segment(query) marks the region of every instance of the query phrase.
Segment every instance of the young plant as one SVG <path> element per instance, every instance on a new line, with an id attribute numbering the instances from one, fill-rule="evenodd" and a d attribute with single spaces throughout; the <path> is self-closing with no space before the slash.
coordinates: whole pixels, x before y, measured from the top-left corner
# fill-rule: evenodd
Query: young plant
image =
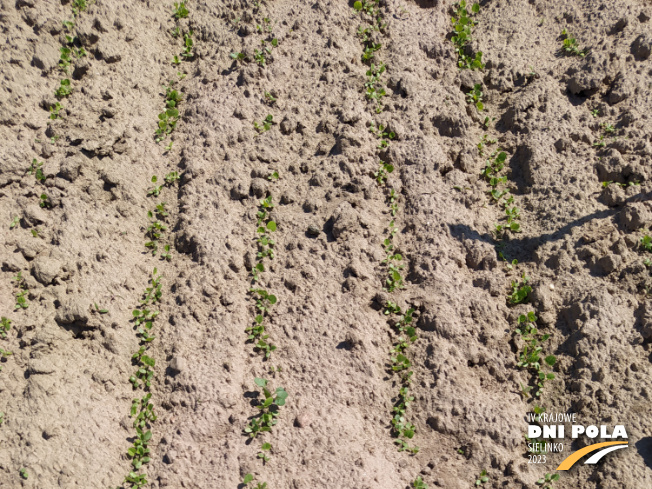
<path id="1" fill-rule="evenodd" d="M 17 216 L 13 218 L 10 224 L 10 229 L 12 229 L 19 225 L 20 221 L 20 218 L 21 217 Z"/>
<path id="2" fill-rule="evenodd" d="M 253 124 L 255 126 L 254 127 L 259 133 L 260 134 L 267 131 L 271 128 L 274 123 L 273 118 L 273 117 L 270 113 L 259 125 L 255 120 Z"/>
<path id="3" fill-rule="evenodd" d="M 588 48 L 579 49 L 577 41 L 573 36 L 568 33 L 566 29 L 563 29 L 561 34 L 562 44 L 561 49 L 563 54 L 570 56 L 575 56 L 584 57 L 588 52 Z"/>
<path id="4" fill-rule="evenodd" d="M 270 443 L 263 443 L 261 447 L 261 451 L 262 452 L 258 453 L 258 458 L 262 459 L 264 464 L 265 463 L 267 462 L 271 459 L 270 458 L 267 454 L 271 449 L 272 447 Z"/>
<path id="5" fill-rule="evenodd" d="M 283 388 L 279 387 L 273 392 L 267 388 L 268 381 L 261 378 L 255 378 L 256 385 L 262 388 L 265 399 L 256 406 L 260 411 L 258 415 L 251 420 L 249 424 L 245 427 L 244 432 L 249 435 L 252 439 L 262 433 L 271 431 L 272 427 L 277 424 L 277 418 L 280 412 L 279 408 L 285 405 L 286 398 L 288 397 L 288 393 Z"/>
<path id="6" fill-rule="evenodd" d="M 59 102 L 56 102 L 55 105 L 52 105 L 49 110 L 50 110 L 50 114 L 49 118 L 52 120 L 60 119 L 61 117 L 60 112 L 62 108 L 63 108 Z"/>
<path id="7" fill-rule="evenodd" d="M 31 164 L 26 173 L 35 175 L 36 180 L 41 183 L 45 183 L 46 177 L 42 169 L 43 162 L 38 162 L 37 159 L 33 159 Z"/>
<path id="8" fill-rule="evenodd" d="M 523 281 L 521 285 L 518 281 L 511 281 L 512 293 L 509 295 L 508 300 L 511 305 L 515 305 L 525 303 L 528 301 L 528 296 L 532 289 L 529 285 L 527 285 L 529 278 L 523 273 L 522 278 Z"/>
<path id="9" fill-rule="evenodd" d="M 537 388 L 535 396 L 540 397 L 543 391 L 544 385 L 547 380 L 553 380 L 555 377 L 554 373 L 547 373 L 542 370 L 541 353 L 543 349 L 541 345 L 550 338 L 550 334 L 540 334 L 534 324 L 537 318 L 533 312 L 529 312 L 525 315 L 520 315 L 518 319 L 518 327 L 514 332 L 519 334 L 524 343 L 523 349 L 519 355 L 518 367 L 532 370 L 534 375 Z M 555 355 L 548 355 L 542 360 L 550 367 L 554 367 L 556 360 Z M 531 388 L 526 388 L 521 385 L 521 394 L 527 397 Z"/>
<path id="10" fill-rule="evenodd" d="M 412 487 L 415 489 L 428 489 L 428 485 L 424 483 L 421 477 L 420 476 L 416 478 L 416 480 L 412 483 Z"/>
<path id="11" fill-rule="evenodd" d="M 392 173 L 394 169 L 394 165 L 380 161 L 378 170 L 374 173 L 374 177 L 380 186 L 384 186 L 390 173 Z"/>
<path id="12" fill-rule="evenodd" d="M 380 78 L 386 69 L 386 65 L 383 63 L 377 66 L 372 63 L 370 69 L 366 71 L 367 80 L 365 83 L 366 98 L 374 102 L 376 104 L 375 113 L 381 113 L 383 109 L 382 104 L 382 99 L 386 94 L 385 89 L 380 86 Z"/>
<path id="13" fill-rule="evenodd" d="M 465 0 L 461 0 L 458 4 L 455 12 L 451 20 L 453 25 L 454 32 L 451 38 L 458 56 L 458 67 L 461 69 L 483 69 L 484 65 L 482 62 L 482 52 L 478 51 L 475 55 L 467 55 L 467 45 L 472 39 L 472 29 L 478 22 L 472 17 L 479 12 L 481 6 L 476 2 L 471 7 L 470 14 L 467 9 L 467 4 Z"/>
<path id="14" fill-rule="evenodd" d="M 476 480 L 475 483 L 476 486 L 479 486 L 489 481 L 489 478 L 486 470 L 482 470 L 480 474 Z"/>
<path id="15" fill-rule="evenodd" d="M 475 84 L 472 90 L 466 94 L 467 102 L 473 103 L 479 112 L 484 111 L 483 98 L 483 93 L 481 89 L 482 88 L 481 84 Z"/>
<path id="16" fill-rule="evenodd" d="M 554 481 L 559 480 L 560 476 L 556 473 L 554 474 L 546 473 L 543 478 L 537 480 L 536 484 L 541 486 L 541 489 L 552 489 Z"/>
<path id="17" fill-rule="evenodd" d="M 146 474 L 138 474 L 132 470 L 125 478 L 124 482 L 131 484 L 131 487 L 134 488 L 139 489 L 147 485 L 148 485 L 147 476 Z"/>
<path id="18" fill-rule="evenodd" d="M 24 480 L 28 479 L 28 473 L 26 469 L 25 468 L 21 468 L 19 471 L 21 478 L 26 479 Z"/>
<path id="19" fill-rule="evenodd" d="M 135 389 L 142 387 L 147 390 L 151 387 L 151 383 L 154 373 L 153 369 L 155 366 L 155 359 L 145 354 L 146 349 L 143 345 L 132 357 L 132 361 L 138 368 L 135 374 L 132 375 L 129 379 Z"/>
<path id="20" fill-rule="evenodd" d="M 0 338 L 6 339 L 8 331 L 11 329 L 11 320 L 3 316 L 0 319 Z"/>
<path id="21" fill-rule="evenodd" d="M 193 30 L 189 30 L 188 33 L 184 34 L 184 46 L 185 46 L 184 50 L 181 54 L 184 58 L 189 59 L 193 57 L 194 55 L 192 52 L 193 46 L 194 44 L 192 38 L 193 34 Z"/>
<path id="22" fill-rule="evenodd" d="M 175 1 L 174 6 L 173 17 L 177 19 L 187 18 L 189 14 L 189 12 L 186 7 L 185 5 L 185 1 L 183 1 L 178 3 L 176 2 Z"/>
<path id="23" fill-rule="evenodd" d="M 68 96 L 72 93 L 72 89 L 70 80 L 69 79 L 65 79 L 60 81 L 60 86 L 55 91 L 55 96 L 60 99 Z"/>

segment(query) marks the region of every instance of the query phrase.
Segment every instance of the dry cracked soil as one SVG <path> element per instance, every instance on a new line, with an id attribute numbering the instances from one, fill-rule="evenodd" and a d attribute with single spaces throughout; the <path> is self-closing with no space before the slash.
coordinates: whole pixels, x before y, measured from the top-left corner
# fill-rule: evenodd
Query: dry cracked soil
<path id="1" fill-rule="evenodd" d="M 289 1 L 191 0 L 176 5 L 171 1 L 1 0 L 0 195 L 0 367 L 0 488 L 105 488 L 128 487 L 217 489 L 408 488 L 534 488 L 545 473 L 561 476 L 548 487 L 589 489 L 652 488 L 652 314 L 649 229 L 652 225 L 652 6 L 646 0 L 483 0 L 478 9 L 442 0 Z M 629 444 L 593 465 L 579 463 L 567 472 L 554 470 L 575 449 L 609 439 L 566 436 L 563 449 L 528 454 L 526 415 L 535 411 L 575 414 L 580 425 L 625 426 Z M 466 43 L 454 32 L 454 19 L 469 34 Z M 263 382 L 266 378 L 271 403 L 264 404 Z M 539 388 L 538 374 L 555 376 Z M 481 53 L 477 66 L 459 67 Z"/>

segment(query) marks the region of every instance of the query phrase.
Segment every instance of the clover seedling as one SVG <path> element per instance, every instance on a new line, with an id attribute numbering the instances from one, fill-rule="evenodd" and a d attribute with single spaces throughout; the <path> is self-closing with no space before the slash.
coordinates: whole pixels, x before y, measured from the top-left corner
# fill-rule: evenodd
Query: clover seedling
<path id="1" fill-rule="evenodd" d="M 520 315 L 518 319 L 518 328 L 514 331 L 520 335 L 525 344 L 522 351 L 519 356 L 518 367 L 530 369 L 533 371 L 538 389 L 535 393 L 537 397 L 541 396 L 545 382 L 556 378 L 553 373 L 545 373 L 542 368 L 540 355 L 543 349 L 540 345 L 550 338 L 550 334 L 541 334 L 533 324 L 538 319 L 533 312 L 529 312 L 525 315 Z M 544 362 L 550 367 L 554 366 L 557 358 L 553 355 L 549 355 L 544 358 Z M 521 384 L 521 392 L 524 397 L 527 397 L 531 388 L 524 388 Z"/>
<path id="2" fill-rule="evenodd" d="M 7 337 L 7 333 L 11 328 L 11 320 L 3 316 L 3 317 L 0 318 L 0 337 L 4 339 L 5 338 Z"/>
<path id="3" fill-rule="evenodd" d="M 5 413 L 1 412 L 0 413 L 0 426 L 4 423 L 5 419 L 4 420 Z"/>
<path id="4" fill-rule="evenodd" d="M 560 476 L 556 473 L 554 474 L 546 473 L 543 478 L 537 480 L 536 484 L 541 486 L 541 489 L 552 489 L 554 481 L 559 480 Z"/>
<path id="5" fill-rule="evenodd" d="M 184 34 L 184 44 L 185 48 L 183 53 L 181 53 L 181 56 L 185 57 L 186 59 L 194 57 L 193 56 L 192 49 L 194 44 L 192 38 L 193 34 L 193 30 L 189 30 L 188 33 Z"/>
<path id="6" fill-rule="evenodd" d="M 172 257 L 170 250 L 170 245 L 165 245 L 164 247 L 164 251 L 165 252 L 161 253 L 161 258 L 167 260 L 167 261 L 171 261 Z"/>
<path id="7" fill-rule="evenodd" d="M 394 166 L 388 163 L 380 161 L 378 170 L 374 173 L 374 177 L 379 185 L 385 185 L 387 179 L 389 174 L 393 172 Z"/>
<path id="8" fill-rule="evenodd" d="M 275 171 L 268 175 L 267 179 L 270 181 L 278 180 L 279 179 L 279 175 L 278 171 Z"/>
<path id="9" fill-rule="evenodd" d="M 154 186 L 154 188 L 148 191 L 147 195 L 159 196 L 160 192 L 163 187 L 163 185 L 159 185 L 161 186 Z M 151 176 L 151 182 L 153 183 L 157 183 L 158 179 L 156 175 Z"/>
<path id="10" fill-rule="evenodd" d="M 166 185 L 170 186 L 180 179 L 178 172 L 174 171 L 165 175 L 164 180 L 165 178 Z"/>
<path id="11" fill-rule="evenodd" d="M 470 14 L 467 9 L 467 4 L 465 0 L 461 0 L 458 4 L 454 15 L 451 20 L 453 25 L 454 33 L 451 39 L 455 47 L 455 50 L 458 56 L 458 67 L 461 69 L 483 69 L 484 65 L 482 62 L 482 52 L 477 52 L 474 57 L 466 54 L 466 46 L 471 40 L 472 29 L 478 22 L 471 17 L 479 12 L 480 7 L 477 2 L 472 5 Z"/>
<path id="12" fill-rule="evenodd" d="M 375 109 L 376 113 L 381 113 L 383 109 L 381 99 L 387 94 L 384 88 L 378 86 L 380 82 L 380 78 L 386 69 L 386 65 L 383 63 L 377 66 L 372 63 L 370 69 L 366 71 L 367 81 L 365 82 L 366 98 L 376 103 L 376 107 Z"/>
<path id="13" fill-rule="evenodd" d="M 568 33 L 566 29 L 562 29 L 561 38 L 563 39 L 562 46 L 562 52 L 569 56 L 577 56 L 584 57 L 588 53 L 588 49 L 586 48 L 580 50 L 577 43 L 577 40 Z"/>
<path id="14" fill-rule="evenodd" d="M 274 123 L 272 115 L 267 115 L 267 116 L 259 125 L 255 120 L 253 124 L 255 129 L 260 133 L 266 132 L 267 131 L 271 128 Z"/>
<path id="15" fill-rule="evenodd" d="M 16 227 L 19 223 L 20 221 L 20 217 L 17 216 L 13 218 L 10 224 L 10 229 L 12 229 Z"/>
<path id="16" fill-rule="evenodd" d="M 61 109 L 63 108 L 59 102 L 56 102 L 55 105 L 51 106 L 49 110 L 50 110 L 50 114 L 49 119 L 54 120 L 61 118 L 60 113 Z"/>
<path id="17" fill-rule="evenodd" d="M 482 470 L 475 483 L 476 487 L 477 486 L 481 485 L 489 481 L 489 478 L 486 470 Z"/>
<path id="18" fill-rule="evenodd" d="M 26 469 L 25 468 L 21 468 L 19 471 L 20 476 L 24 479 L 28 479 L 28 473 Z"/>
<path id="19" fill-rule="evenodd" d="M 180 3 L 175 2 L 174 4 L 174 8 L 173 15 L 176 19 L 179 19 L 188 17 L 189 12 L 186 7 L 184 2 L 178 2 Z"/>
<path id="20" fill-rule="evenodd" d="M 475 84 L 472 90 L 466 94 L 467 102 L 472 103 L 476 106 L 477 110 L 480 111 L 484 110 L 483 99 L 483 93 L 481 89 L 481 84 Z"/>
<path id="21" fill-rule="evenodd" d="M 416 480 L 412 483 L 412 487 L 415 489 L 428 489 L 428 485 L 424 483 L 421 477 L 420 476 L 416 478 Z"/>
<path id="22" fill-rule="evenodd" d="M 523 273 L 522 278 L 523 282 L 521 286 L 518 281 L 511 281 L 512 292 L 509 298 L 509 303 L 513 305 L 520 304 L 527 302 L 529 293 L 533 290 L 531 287 L 527 285 L 529 278 Z"/>
<path id="23" fill-rule="evenodd" d="M 132 484 L 132 488 L 136 488 L 138 489 L 143 487 L 147 485 L 148 483 L 146 474 L 138 474 L 132 471 L 126 476 L 124 482 Z"/>
<path id="24" fill-rule="evenodd" d="M 272 431 L 270 430 L 277 422 L 276 418 L 279 414 L 279 408 L 285 405 L 286 398 L 288 397 L 288 393 L 283 388 L 279 387 L 273 392 L 267 388 L 268 380 L 260 378 L 255 378 L 256 385 L 262 388 L 265 399 L 256 406 L 260 411 L 259 415 L 251 420 L 244 430 L 251 438 L 255 438 L 259 433 Z"/>
<path id="25" fill-rule="evenodd" d="M 97 303 L 94 303 L 95 310 L 99 313 L 101 314 L 105 314 L 109 312 L 108 309 L 100 308 Z"/>
<path id="26" fill-rule="evenodd" d="M 42 167 L 44 162 L 38 162 L 37 159 L 33 159 L 31 164 L 26 173 L 35 175 L 35 177 L 39 182 L 43 183 L 46 181 L 46 177 L 43 172 Z"/>
<path id="27" fill-rule="evenodd" d="M 230 57 L 236 61 L 241 61 L 241 62 L 245 60 L 246 56 L 244 53 L 240 52 L 232 52 L 234 53 L 230 53 Z"/>
<path id="28" fill-rule="evenodd" d="M 272 447 L 270 443 L 263 443 L 261 447 L 261 451 L 262 452 L 258 453 L 258 458 L 262 459 L 264 463 L 268 462 L 271 458 L 265 453 L 270 451 Z"/>
<path id="29" fill-rule="evenodd" d="M 277 98 L 272 95 L 273 94 L 265 90 L 264 95 L 264 96 L 267 101 L 270 105 L 276 102 L 277 100 Z"/>
<path id="30" fill-rule="evenodd" d="M 71 83 L 69 79 L 65 79 L 60 81 L 60 85 L 59 87 L 55 92 L 55 96 L 60 99 L 65 97 L 71 94 L 72 90 Z"/>
<path id="31" fill-rule="evenodd" d="M 648 235 L 643 235 L 645 236 L 641 238 L 641 246 L 646 250 L 652 252 L 652 238 Z"/>

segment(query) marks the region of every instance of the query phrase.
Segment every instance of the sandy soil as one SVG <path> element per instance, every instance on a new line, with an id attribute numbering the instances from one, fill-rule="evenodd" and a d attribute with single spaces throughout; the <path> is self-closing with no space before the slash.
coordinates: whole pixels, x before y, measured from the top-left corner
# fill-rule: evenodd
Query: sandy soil
<path id="1" fill-rule="evenodd" d="M 608 455 L 597 465 L 577 465 L 552 484 L 556 488 L 652 488 L 651 392 L 652 312 L 649 254 L 641 242 L 652 224 L 651 187 L 652 127 L 652 6 L 641 0 L 612 1 L 483 0 L 465 54 L 482 53 L 483 69 L 459 69 L 453 36 L 454 3 L 437 0 L 382 0 L 355 11 L 353 2 L 262 2 L 189 0 L 187 16 L 174 17 L 174 1 L 0 1 L 2 95 L 0 99 L 0 314 L 7 319 L 0 376 L 0 488 L 241 488 L 247 474 L 270 489 L 347 488 L 408 488 L 419 476 L 428 487 L 471 488 L 486 469 L 484 488 L 532 488 L 571 452 L 595 441 L 583 436 L 540 464 L 528 463 L 526 414 L 541 406 L 549 413 L 576 413 L 583 424 L 625 425 L 631 446 Z M 519 316 L 530 312 L 543 336 L 542 355 L 557 359 L 540 370 L 555 374 L 536 399 L 535 370 L 517 365 L 525 342 L 517 332 Z M 253 438 L 243 431 L 257 416 L 263 393 L 255 378 L 288 392 L 271 429 Z M 130 455 L 139 421 L 149 453 L 137 471 Z M 167 103 L 179 112 L 173 132 L 155 135 Z M 402 387 L 409 387 L 405 419 L 391 426 Z M 525 276 L 531 289 L 517 305 L 509 298 Z M 563 50 L 563 30 L 577 40 L 578 56 Z M 496 169 L 494 190 L 483 174 L 488 161 Z M 482 111 L 468 99 L 475 86 L 482 94 Z M 155 316 L 149 328 L 133 316 Z M 150 386 L 133 377 L 140 367 Z M 124 483 L 131 469 L 142 480 Z M 264 344 L 277 347 L 266 359 Z M 511 222 L 515 231 L 495 232 Z M 368 71 L 379 71 L 371 86 Z M 495 165 L 504 151 L 504 168 Z"/>

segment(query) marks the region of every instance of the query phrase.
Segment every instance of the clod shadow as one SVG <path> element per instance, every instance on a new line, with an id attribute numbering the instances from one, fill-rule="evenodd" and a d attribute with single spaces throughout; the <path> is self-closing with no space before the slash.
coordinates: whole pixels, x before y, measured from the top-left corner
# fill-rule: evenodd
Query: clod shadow
<path id="1" fill-rule="evenodd" d="M 652 469 L 652 437 L 644 437 L 639 440 L 635 445 L 636 449 L 643 459 L 646 465 L 650 469 Z"/>
<path id="2" fill-rule="evenodd" d="M 515 258 L 520 262 L 532 262 L 533 253 L 546 243 L 562 240 L 574 229 L 594 220 L 610 217 L 621 211 L 622 207 L 597 211 L 574 220 L 554 231 L 530 237 L 522 237 L 518 235 L 505 233 L 503 254 L 510 259 Z M 466 224 L 449 224 L 449 229 L 452 236 L 461 241 L 467 239 L 479 241 L 493 245 L 497 244 L 490 233 L 481 234 Z M 626 203 L 652 200 L 652 192 L 636 194 L 626 199 Z"/>

